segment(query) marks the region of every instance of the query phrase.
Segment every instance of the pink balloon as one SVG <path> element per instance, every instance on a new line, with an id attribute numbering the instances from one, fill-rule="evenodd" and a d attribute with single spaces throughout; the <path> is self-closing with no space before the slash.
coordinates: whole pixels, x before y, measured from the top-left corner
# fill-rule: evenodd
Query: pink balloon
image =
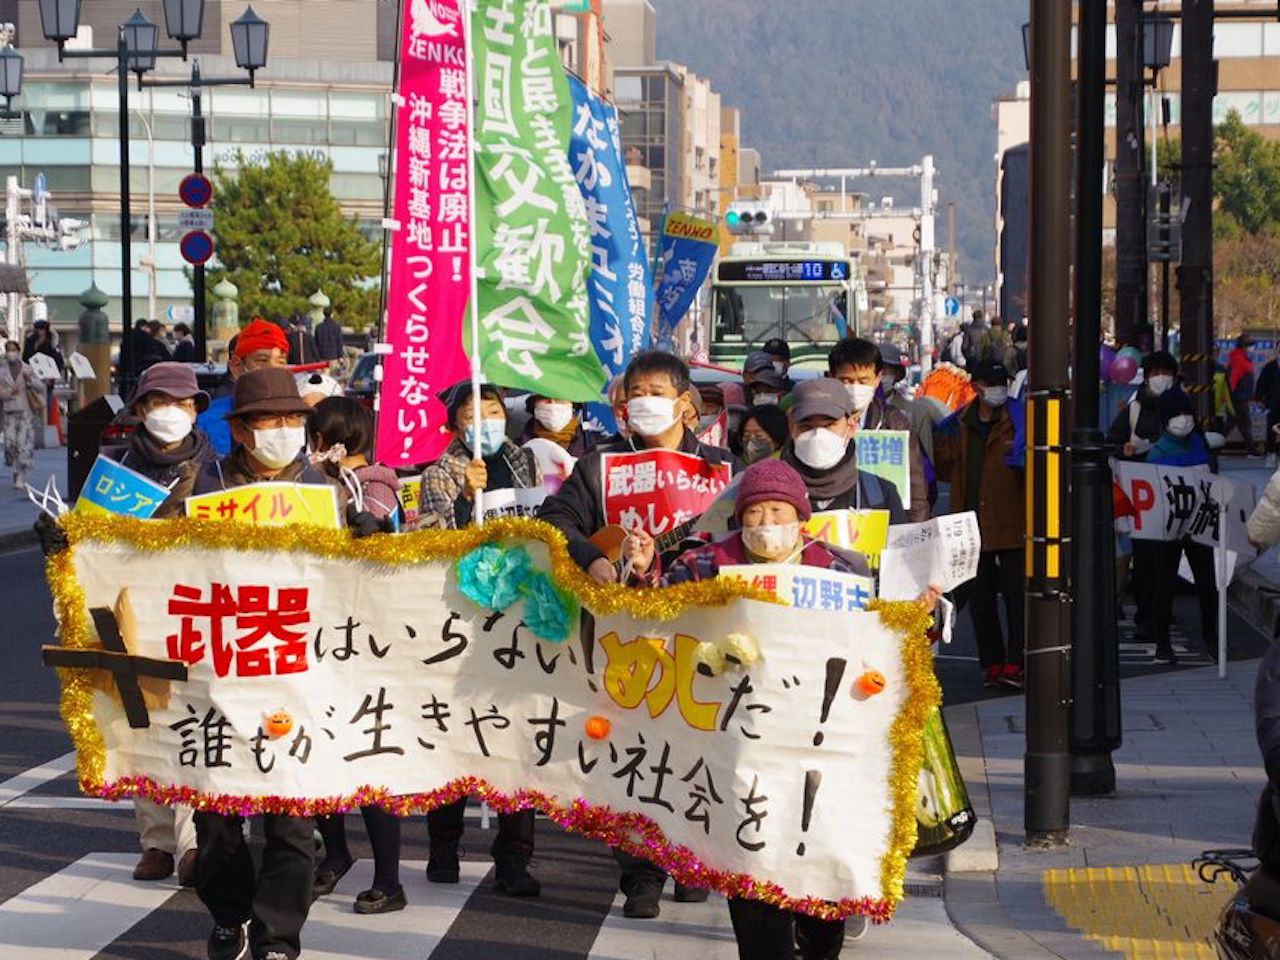
<path id="1" fill-rule="evenodd" d="M 1122 354 L 1117 357 L 1111 366 L 1110 379 L 1113 384 L 1122 385 L 1129 384 L 1136 375 L 1138 368 L 1138 362 L 1131 356 Z"/>

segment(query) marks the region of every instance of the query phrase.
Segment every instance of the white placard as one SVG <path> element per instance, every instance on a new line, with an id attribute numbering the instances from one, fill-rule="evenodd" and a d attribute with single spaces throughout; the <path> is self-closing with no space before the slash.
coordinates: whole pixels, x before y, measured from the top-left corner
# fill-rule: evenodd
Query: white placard
<path id="1" fill-rule="evenodd" d="M 880 594 L 882 598 L 892 600 L 908 600 L 918 598 L 933 584 L 948 592 L 975 576 L 981 549 L 981 539 L 976 514 L 970 511 L 914 524 L 895 525 L 889 528 L 887 545 L 880 559 Z"/>

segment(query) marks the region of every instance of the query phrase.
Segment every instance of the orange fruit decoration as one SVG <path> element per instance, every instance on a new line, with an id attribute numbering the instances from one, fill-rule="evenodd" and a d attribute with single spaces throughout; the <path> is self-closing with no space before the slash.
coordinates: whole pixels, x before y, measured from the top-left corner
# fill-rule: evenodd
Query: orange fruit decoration
<path id="1" fill-rule="evenodd" d="M 293 722 L 289 713 L 282 709 L 278 709 L 266 715 L 266 731 L 269 736 L 276 739 L 286 736 L 292 730 Z"/>
<path id="2" fill-rule="evenodd" d="M 857 692 L 867 697 L 874 696 L 884 691 L 887 684 L 886 677 L 880 671 L 872 669 L 864 672 L 857 678 L 855 685 Z"/>
<path id="3" fill-rule="evenodd" d="M 585 722 L 585 733 L 590 739 L 597 740 L 602 740 L 609 737 L 611 730 L 611 721 L 605 716 L 594 715 L 587 718 Z"/>

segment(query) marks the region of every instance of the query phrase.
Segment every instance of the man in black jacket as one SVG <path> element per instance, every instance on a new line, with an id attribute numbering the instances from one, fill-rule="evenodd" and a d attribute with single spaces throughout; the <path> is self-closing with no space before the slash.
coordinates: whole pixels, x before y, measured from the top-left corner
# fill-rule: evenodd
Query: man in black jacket
<path id="1" fill-rule="evenodd" d="M 577 461 L 574 471 L 558 492 L 543 503 L 538 516 L 559 529 L 568 538 L 571 557 L 598 583 L 617 582 L 619 570 L 589 538 L 606 526 L 602 480 L 602 456 L 611 453 L 627 453 L 663 449 L 694 454 L 712 465 L 729 464 L 735 476 L 742 466 L 729 450 L 702 444 L 684 425 L 685 415 L 694 404 L 688 366 L 676 356 L 657 350 L 641 353 L 632 359 L 623 378 L 629 438 L 600 446 Z M 653 918 L 659 916 L 661 892 L 666 878 L 666 871 L 646 860 L 617 850 L 613 851 L 622 869 L 620 887 L 625 896 L 624 914 L 630 918 Z M 676 885 L 676 901 L 699 902 L 707 899 L 706 891 Z M 674 523 L 674 518 L 660 518 Z"/>

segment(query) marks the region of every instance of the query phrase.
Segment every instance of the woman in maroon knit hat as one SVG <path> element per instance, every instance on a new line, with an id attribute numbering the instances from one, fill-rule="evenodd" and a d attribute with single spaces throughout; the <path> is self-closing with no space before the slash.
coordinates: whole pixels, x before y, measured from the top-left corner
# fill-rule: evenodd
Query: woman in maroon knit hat
<path id="1" fill-rule="evenodd" d="M 631 564 L 633 582 L 664 586 L 716 577 L 722 566 L 752 563 L 793 563 L 863 576 L 871 576 L 865 556 L 805 536 L 803 523 L 811 517 L 812 510 L 804 480 L 794 468 L 779 459 L 767 459 L 751 465 L 743 475 L 735 502 L 735 513 L 741 529 L 680 555 L 665 572 L 659 570 L 652 537 L 637 529 L 624 544 L 624 560 Z M 762 901 L 731 898 L 729 904 L 740 960 L 825 960 L 838 957 L 845 935 L 845 921 L 829 921 L 780 909 Z M 932 587 L 919 599 L 932 612 L 942 591 Z M 857 926 L 854 939 L 866 932 L 866 917 L 855 917 L 850 923 Z"/>

